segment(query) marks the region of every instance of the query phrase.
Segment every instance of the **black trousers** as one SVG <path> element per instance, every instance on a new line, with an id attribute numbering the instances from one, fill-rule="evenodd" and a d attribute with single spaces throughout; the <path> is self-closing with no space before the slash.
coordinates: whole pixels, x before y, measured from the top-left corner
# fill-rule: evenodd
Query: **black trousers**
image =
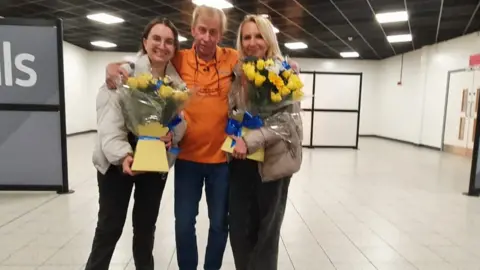
<path id="1" fill-rule="evenodd" d="M 257 162 L 250 160 L 233 160 L 230 164 L 230 238 L 236 269 L 237 270 L 276 270 L 278 263 L 278 253 L 279 247 L 280 231 L 284 216 L 289 186 L 291 177 L 285 178 L 270 182 L 263 183 L 258 172 L 258 166 Z"/>
<path id="2" fill-rule="evenodd" d="M 126 219 L 129 203 L 133 188 L 135 185 L 134 196 L 134 202 L 132 218 L 133 226 L 133 256 L 135 264 L 137 270 L 154 270 L 154 265 L 153 252 L 156 223 L 159 211 L 160 204 L 167 178 L 167 174 L 153 173 L 145 173 L 134 176 L 129 176 L 123 173 L 120 167 L 111 166 L 106 174 L 97 173 L 99 193 L 99 206 L 98 221 L 90 255 L 85 270 L 108 270 L 109 266 L 114 250 L 123 230 Z"/>

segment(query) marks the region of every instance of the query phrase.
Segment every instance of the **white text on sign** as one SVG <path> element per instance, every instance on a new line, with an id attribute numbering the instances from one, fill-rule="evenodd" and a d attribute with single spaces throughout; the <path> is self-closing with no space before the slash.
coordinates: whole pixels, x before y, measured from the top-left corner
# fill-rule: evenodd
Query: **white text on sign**
<path id="1" fill-rule="evenodd" d="M 14 65 L 17 70 L 24 73 L 28 75 L 28 78 L 26 79 L 15 78 L 15 84 L 22 87 L 31 87 L 35 85 L 37 81 L 37 73 L 31 68 L 25 65 L 24 62 L 27 61 L 34 62 L 36 56 L 26 53 L 22 53 L 15 56 L 14 61 Z M 4 74 L 2 74 L 0 68 L 0 85 L 13 86 L 13 73 L 12 60 L 11 43 L 5 40 L 2 47 L 3 55 L 3 70 Z"/>

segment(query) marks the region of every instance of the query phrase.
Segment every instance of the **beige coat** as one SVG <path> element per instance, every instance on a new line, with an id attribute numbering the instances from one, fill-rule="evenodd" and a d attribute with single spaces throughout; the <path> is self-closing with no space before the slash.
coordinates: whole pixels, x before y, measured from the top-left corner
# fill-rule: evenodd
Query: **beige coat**
<path id="1" fill-rule="evenodd" d="M 128 130 L 125 125 L 120 97 L 120 94 L 114 90 L 109 90 L 104 84 L 100 89 L 97 95 L 96 105 L 97 117 L 97 137 L 92 160 L 95 167 L 100 173 L 105 174 L 111 165 L 120 166 L 124 157 L 128 154 L 133 152 L 127 138 Z M 135 70 L 129 64 L 121 67 L 129 72 L 130 76 L 136 75 L 150 71 L 150 65 L 148 57 L 145 55 L 138 58 L 135 63 Z M 184 134 L 186 129 L 186 123 L 184 119 L 180 124 L 175 127 L 173 140 L 172 142 L 173 146 L 177 146 Z M 166 74 L 175 80 L 181 80 L 174 67 L 169 63 L 167 67 Z M 169 166 L 172 167 L 177 156 L 168 151 L 167 155 L 169 162 Z"/>
<path id="2" fill-rule="evenodd" d="M 266 126 L 259 129 L 249 131 L 243 138 L 248 148 L 248 153 L 253 153 L 263 147 L 265 152 L 264 162 L 258 162 L 259 172 L 263 182 L 275 181 L 290 176 L 299 171 L 302 161 L 302 150 L 303 128 L 302 122 L 300 116 L 300 112 L 301 108 L 299 102 L 286 107 L 282 111 L 277 113 L 277 116 L 287 121 L 274 131 Z M 229 99 L 231 113 L 233 108 L 241 110 L 244 105 L 243 98 L 236 94 L 235 87 L 241 87 L 241 81 L 240 76 L 237 76 L 233 84 Z M 279 134 L 288 134 L 290 142 L 285 141 Z"/>

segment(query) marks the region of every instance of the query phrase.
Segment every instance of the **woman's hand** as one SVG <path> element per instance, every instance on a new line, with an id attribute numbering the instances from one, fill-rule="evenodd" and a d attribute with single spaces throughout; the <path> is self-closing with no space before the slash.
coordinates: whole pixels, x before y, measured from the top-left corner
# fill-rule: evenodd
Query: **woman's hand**
<path id="1" fill-rule="evenodd" d="M 123 161 L 122 164 L 123 173 L 128 174 L 126 175 L 134 176 L 135 174 L 131 169 L 131 167 L 133 163 L 133 158 L 130 154 L 126 156 Z"/>
<path id="2" fill-rule="evenodd" d="M 117 86 L 117 81 L 120 77 L 122 79 L 123 83 L 125 83 L 128 77 L 128 73 L 125 69 L 121 68 L 121 64 L 122 65 L 129 62 L 124 61 L 122 62 L 117 62 L 108 64 L 106 70 L 106 84 L 109 89 L 115 89 Z"/>
<path id="3" fill-rule="evenodd" d="M 171 131 L 169 131 L 166 136 L 161 137 L 160 140 L 164 142 L 166 146 L 166 148 L 169 150 L 170 149 L 172 144 L 173 134 Z"/>
<path id="4" fill-rule="evenodd" d="M 245 142 L 241 137 L 231 136 L 232 139 L 235 140 L 236 143 L 233 151 L 232 156 L 237 159 L 245 159 L 247 155 L 247 147 Z"/>
<path id="5" fill-rule="evenodd" d="M 292 60 L 288 60 L 288 63 L 294 72 L 298 74 L 300 72 L 300 68 L 298 63 L 297 62 Z"/>

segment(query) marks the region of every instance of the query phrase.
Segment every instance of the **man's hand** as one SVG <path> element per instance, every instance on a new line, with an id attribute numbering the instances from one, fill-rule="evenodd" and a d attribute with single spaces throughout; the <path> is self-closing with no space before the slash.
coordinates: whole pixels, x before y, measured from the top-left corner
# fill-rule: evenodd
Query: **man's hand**
<path id="1" fill-rule="evenodd" d="M 117 80 L 121 79 L 124 83 L 125 83 L 129 75 L 127 71 L 125 69 L 121 68 L 121 64 L 122 65 L 129 62 L 124 61 L 122 62 L 117 62 L 108 64 L 106 70 L 106 84 L 109 89 L 115 89 L 117 86 Z"/>

